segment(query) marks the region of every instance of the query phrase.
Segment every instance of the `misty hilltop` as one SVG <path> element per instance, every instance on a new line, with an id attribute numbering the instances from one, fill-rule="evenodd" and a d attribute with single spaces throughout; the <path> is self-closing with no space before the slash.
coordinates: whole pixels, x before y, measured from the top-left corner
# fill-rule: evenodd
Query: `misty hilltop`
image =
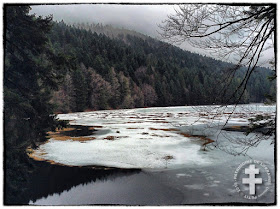
<path id="1" fill-rule="evenodd" d="M 44 16 L 53 15 L 53 20 L 58 21 L 64 20 L 63 21 L 68 24 L 87 23 L 91 23 L 107 25 L 112 25 L 118 28 L 125 28 L 131 30 L 138 31 L 143 34 L 153 37 L 158 37 L 158 26 L 167 16 L 167 14 L 173 13 L 173 9 L 177 7 L 176 5 L 141 5 L 101 4 L 69 4 L 65 5 L 33 5 L 30 13 L 33 14 L 34 13 L 38 15 Z"/>
<path id="2" fill-rule="evenodd" d="M 138 37 L 144 40 L 145 40 L 152 37 L 148 36 L 136 31 L 127 29 L 125 28 L 121 28 L 110 25 L 104 25 L 101 23 L 78 23 L 74 23 L 73 26 L 79 29 L 84 29 L 88 31 L 91 31 L 92 33 L 103 34 L 113 39 L 120 39 L 125 38 L 128 36 L 126 35 Z M 125 41 L 126 39 L 122 40 Z"/>

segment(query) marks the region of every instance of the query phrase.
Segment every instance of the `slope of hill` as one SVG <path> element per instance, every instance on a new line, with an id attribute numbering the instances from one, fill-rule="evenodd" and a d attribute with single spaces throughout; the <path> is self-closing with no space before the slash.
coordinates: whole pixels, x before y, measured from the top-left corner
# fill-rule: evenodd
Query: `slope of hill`
<path id="1" fill-rule="evenodd" d="M 114 28 L 110 26 L 90 25 L 69 26 L 61 22 L 55 24 L 49 37 L 52 48 L 58 53 L 62 53 L 72 60 L 72 68 L 67 69 L 67 73 L 59 90 L 53 94 L 53 102 L 57 104 L 57 111 L 67 112 L 72 111 L 82 111 L 86 109 L 108 109 L 153 106 L 198 105 L 218 103 L 223 103 L 233 92 L 244 76 L 245 69 L 240 69 L 223 97 L 218 96 L 225 83 L 224 70 L 233 67 L 233 64 L 223 62 L 186 51 L 171 45 L 132 31 Z M 244 103 L 253 102 L 264 102 L 266 93 L 275 93 L 275 84 L 268 81 L 266 77 L 270 75 L 270 70 L 265 68 L 259 68 L 249 81 L 247 88 L 240 102 Z M 232 98 L 229 102 L 234 102 L 236 98 Z"/>

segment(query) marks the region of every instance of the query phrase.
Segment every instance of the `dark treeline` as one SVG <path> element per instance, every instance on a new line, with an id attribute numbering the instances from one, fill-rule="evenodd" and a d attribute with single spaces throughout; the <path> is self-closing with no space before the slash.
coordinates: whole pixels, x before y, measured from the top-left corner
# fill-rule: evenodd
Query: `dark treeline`
<path id="1" fill-rule="evenodd" d="M 5 179 L 5 196 L 4 200 L 5 204 L 20 204 L 20 198 L 25 191 L 25 186 L 29 180 L 29 173 L 33 171 L 34 167 L 26 154 L 26 149 L 29 145 L 35 147 L 38 142 L 46 140 L 46 132 L 62 125 L 53 115 L 54 107 L 50 102 L 52 96 L 51 92 L 58 90 L 59 82 L 61 82 L 68 62 L 65 57 L 54 52 L 48 45 L 48 39 L 47 35 L 50 31 L 52 26 L 52 17 L 40 18 L 36 18 L 35 15 L 28 15 L 30 10 L 29 6 L 9 6 L 4 7 L 5 16 L 4 23 L 5 28 L 4 33 L 5 42 L 4 49 L 4 112 L 4 135 L 5 159 L 4 163 Z"/>
<path id="2" fill-rule="evenodd" d="M 122 35 L 120 30 L 109 26 L 81 24 L 75 26 L 68 26 L 62 21 L 54 25 L 49 36 L 51 45 L 54 51 L 64 54 L 73 60 L 73 68 L 68 69 L 63 82 L 58 91 L 54 93 L 52 102 L 57 105 L 57 112 L 82 111 L 88 109 L 109 109 L 157 106 L 198 105 L 223 103 L 224 99 L 230 96 L 243 78 L 245 69 L 240 69 L 233 81 L 225 97 L 221 98 L 217 97 L 224 84 L 223 70 L 233 67 L 233 64 L 223 62 L 207 57 L 185 51 L 166 43 L 141 35 L 125 30 Z M 259 68 L 257 73 L 252 76 L 240 103 L 259 102 L 265 102 L 265 94 L 271 94 L 275 91 L 273 83 L 269 82 L 266 77 L 270 75 L 270 70 L 265 68 Z M 106 34 L 110 34 L 110 38 L 102 33 L 103 27 Z M 230 102 L 235 102 L 234 97 Z"/>

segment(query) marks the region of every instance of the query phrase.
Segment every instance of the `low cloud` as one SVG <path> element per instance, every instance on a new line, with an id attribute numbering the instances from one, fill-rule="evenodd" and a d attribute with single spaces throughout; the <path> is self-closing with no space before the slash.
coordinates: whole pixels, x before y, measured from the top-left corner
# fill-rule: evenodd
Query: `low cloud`
<path id="1" fill-rule="evenodd" d="M 158 5 L 140 5 L 132 4 L 128 5 L 116 4 L 68 4 L 64 5 L 40 5 L 32 6 L 31 14 L 36 13 L 37 15 L 46 16 L 52 14 L 54 20 L 59 21 L 63 20 L 65 22 L 69 24 L 78 23 L 101 23 L 105 25 L 107 24 L 115 26 L 115 27 L 124 28 L 136 31 L 152 37 L 160 39 L 159 33 L 156 31 L 159 31 L 158 25 L 162 23 L 166 19 L 168 15 L 175 13 L 174 9 L 179 7 L 178 5 L 172 4 L 168 5 L 164 4 Z M 201 49 L 194 48 L 187 43 L 182 44 L 177 46 L 183 49 L 204 55 L 211 56 L 208 51 Z M 265 62 L 271 58 L 271 50 L 264 53 L 260 63 Z M 266 67 L 270 65 L 265 64 Z"/>
<path id="2" fill-rule="evenodd" d="M 74 5 L 44 5 L 32 6 L 32 10 L 31 13 L 35 13 L 38 15 L 47 16 L 45 15 L 53 14 L 54 20 L 58 21 L 63 20 L 67 23 L 87 22 L 91 23 L 95 23 L 110 24 L 118 27 L 122 27 L 140 32 L 153 37 L 157 37 L 160 35 L 157 33 L 158 27 L 157 25 L 167 18 L 167 15 L 173 13 L 175 5 L 136 5 L 104 4 L 82 4 Z"/>

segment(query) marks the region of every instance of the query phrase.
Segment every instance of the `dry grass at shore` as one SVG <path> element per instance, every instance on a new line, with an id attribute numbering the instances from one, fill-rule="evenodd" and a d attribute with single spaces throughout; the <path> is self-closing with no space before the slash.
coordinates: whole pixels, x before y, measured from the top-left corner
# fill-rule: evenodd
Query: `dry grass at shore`
<path id="1" fill-rule="evenodd" d="M 169 131 L 181 131 L 178 129 L 174 128 L 162 129 L 164 128 L 157 129 L 159 128 L 148 128 L 151 130 L 156 130 Z"/>
<path id="2" fill-rule="evenodd" d="M 62 141 L 72 140 L 75 141 L 87 141 L 97 139 L 94 137 L 78 136 L 70 136 L 66 135 L 70 132 L 74 132 L 72 131 L 78 130 L 74 128 L 63 128 L 65 129 L 57 130 L 54 132 L 47 132 L 49 140 L 50 138 L 52 139 Z M 94 127 L 89 127 L 89 130 L 94 130 Z"/>

